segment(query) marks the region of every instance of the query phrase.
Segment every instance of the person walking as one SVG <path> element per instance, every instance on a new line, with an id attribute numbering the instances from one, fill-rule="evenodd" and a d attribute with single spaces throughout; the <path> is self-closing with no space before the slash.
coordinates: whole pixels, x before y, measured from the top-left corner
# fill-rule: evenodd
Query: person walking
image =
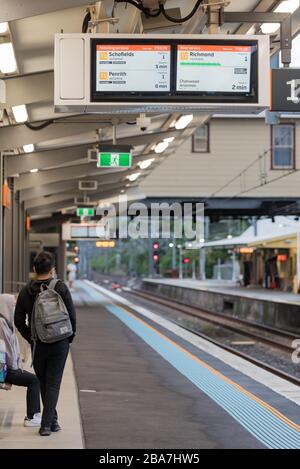
<path id="1" fill-rule="evenodd" d="M 27 394 L 26 398 L 27 406 L 27 412 L 24 421 L 24 427 L 35 427 L 40 426 L 41 422 L 40 405 L 40 388 L 38 379 L 34 374 L 24 370 L 21 357 L 19 344 L 14 323 L 15 298 L 13 295 L 5 294 L 0 294 L 0 339 L 4 341 L 7 360 L 7 374 L 5 379 L 5 383 L 18 386 L 22 386 L 27 388 Z"/>
<path id="2" fill-rule="evenodd" d="M 40 383 L 43 406 L 41 425 L 39 432 L 40 436 L 48 436 L 53 432 L 61 430 L 56 409 L 64 369 L 69 350 L 69 344 L 73 341 L 76 331 L 76 314 L 71 295 L 67 286 L 60 279 L 54 282 L 54 288 L 67 310 L 72 329 L 69 337 L 50 343 L 41 341 L 39 336 L 33 338 L 32 331 L 33 331 L 35 302 L 39 294 L 46 288 L 51 289 L 55 275 L 54 262 L 54 257 L 50 252 L 44 251 L 37 255 L 34 261 L 34 270 L 36 274 L 36 280 L 32 281 L 21 290 L 17 300 L 15 314 L 15 324 L 21 335 L 31 344 L 33 353 L 33 366 Z M 47 308 L 47 304 L 43 306 Z M 51 311 L 51 303 L 49 307 Z M 64 327 L 61 329 L 68 329 Z"/>

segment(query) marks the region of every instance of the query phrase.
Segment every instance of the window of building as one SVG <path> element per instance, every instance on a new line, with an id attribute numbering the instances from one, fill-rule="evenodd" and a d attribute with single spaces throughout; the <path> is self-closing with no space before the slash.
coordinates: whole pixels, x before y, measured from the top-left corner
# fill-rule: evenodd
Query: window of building
<path id="1" fill-rule="evenodd" d="M 272 146 L 271 157 L 272 155 L 271 169 L 295 169 L 295 127 L 292 123 L 287 125 L 276 125 L 272 126 Z"/>
<path id="2" fill-rule="evenodd" d="M 195 132 L 192 137 L 192 152 L 195 153 L 207 153 L 210 151 L 209 146 L 210 142 L 209 135 L 210 131 L 209 124 L 204 124 L 197 128 Z"/>

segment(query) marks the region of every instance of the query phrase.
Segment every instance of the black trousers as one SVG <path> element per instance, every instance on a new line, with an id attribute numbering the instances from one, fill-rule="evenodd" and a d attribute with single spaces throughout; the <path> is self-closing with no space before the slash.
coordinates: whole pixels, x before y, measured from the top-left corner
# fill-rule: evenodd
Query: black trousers
<path id="1" fill-rule="evenodd" d="M 33 363 L 34 369 L 40 383 L 41 394 L 43 405 L 43 409 L 41 427 L 50 427 L 57 418 L 56 407 L 58 400 L 61 382 L 65 365 L 69 350 L 69 342 L 67 338 L 63 340 L 52 344 L 46 344 L 41 342 L 37 342 Z"/>
<path id="2" fill-rule="evenodd" d="M 27 387 L 27 394 L 26 398 L 27 404 L 27 418 L 32 419 L 35 413 L 40 413 L 40 387 L 38 378 L 32 373 L 20 369 L 14 370 L 9 368 L 6 377 L 6 382 L 13 385 Z"/>

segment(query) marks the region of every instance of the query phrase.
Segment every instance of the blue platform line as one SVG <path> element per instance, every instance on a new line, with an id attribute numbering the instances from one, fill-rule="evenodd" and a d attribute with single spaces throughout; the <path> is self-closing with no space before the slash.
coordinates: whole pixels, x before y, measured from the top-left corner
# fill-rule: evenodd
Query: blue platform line
<path id="1" fill-rule="evenodd" d="M 268 448 L 277 449 L 300 449 L 300 427 L 268 404 L 247 391 L 237 384 L 209 366 L 141 319 L 122 307 L 110 304 L 105 307 L 117 317 L 176 369 L 227 412 L 247 430 Z"/>

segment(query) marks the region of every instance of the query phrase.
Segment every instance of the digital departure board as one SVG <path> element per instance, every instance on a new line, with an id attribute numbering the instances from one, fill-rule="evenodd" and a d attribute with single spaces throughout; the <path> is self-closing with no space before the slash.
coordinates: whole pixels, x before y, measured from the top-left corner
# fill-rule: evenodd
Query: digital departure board
<path id="1" fill-rule="evenodd" d="M 91 39 L 91 102 L 134 103 L 144 102 L 151 103 L 192 103 L 192 104 L 213 102 L 224 103 L 258 103 L 258 41 L 254 40 L 216 39 L 185 39 L 174 37 L 154 41 L 148 38 L 132 40 L 128 38 Z"/>
<path id="2" fill-rule="evenodd" d="M 171 45 L 135 44 L 96 44 L 96 92 L 105 93 L 137 93 L 144 92 L 149 93 L 166 92 L 170 92 L 171 60 Z"/>
<path id="3" fill-rule="evenodd" d="M 239 45 L 218 45 L 214 44 L 206 45 L 187 45 L 177 45 L 177 66 L 176 91 L 180 92 L 191 93 L 203 92 L 208 93 L 250 93 L 251 89 L 251 63 L 252 47 Z"/>

